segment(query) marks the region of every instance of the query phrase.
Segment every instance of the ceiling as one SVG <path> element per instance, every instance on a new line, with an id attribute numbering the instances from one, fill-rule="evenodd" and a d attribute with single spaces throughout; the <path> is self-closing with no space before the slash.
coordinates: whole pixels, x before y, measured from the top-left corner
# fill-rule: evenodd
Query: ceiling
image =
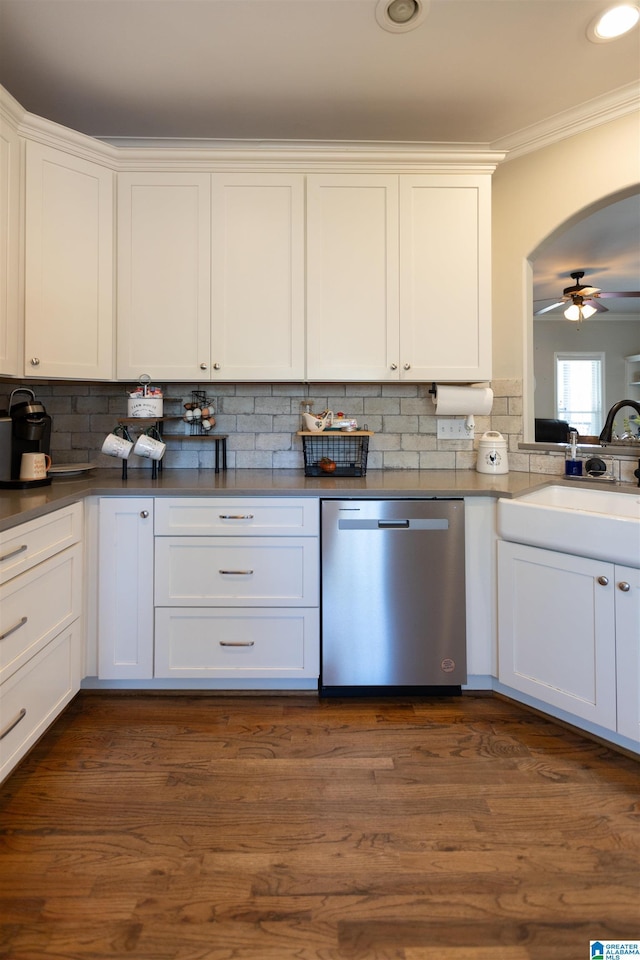
<path id="1" fill-rule="evenodd" d="M 400 34 L 381 29 L 376 19 L 376 0 L 0 0 L 0 81 L 28 111 L 96 137 L 121 137 L 442 142 L 497 144 L 505 137 L 638 80 L 640 71 L 640 28 L 613 43 L 595 44 L 586 39 L 586 29 L 595 15 L 607 7 L 611 0 L 423 0 L 428 12 L 416 29 Z"/>
<path id="2" fill-rule="evenodd" d="M 636 90 L 640 75 L 640 28 L 613 43 L 595 44 L 586 39 L 586 29 L 595 16 L 610 4 L 607 0 L 425 0 L 426 15 L 415 30 L 399 34 L 382 29 L 376 19 L 377 0 L 0 0 L 0 83 L 30 112 L 96 137 L 181 139 L 379 141 L 486 145 L 501 151 L 527 139 L 524 131 L 544 125 L 608 95 Z M 575 269 L 586 269 L 588 282 L 607 290 L 640 288 L 639 197 L 595 214 L 546 246 L 534 263 L 535 298 L 558 297 Z M 640 309 L 640 300 L 608 301 L 610 311 Z"/>

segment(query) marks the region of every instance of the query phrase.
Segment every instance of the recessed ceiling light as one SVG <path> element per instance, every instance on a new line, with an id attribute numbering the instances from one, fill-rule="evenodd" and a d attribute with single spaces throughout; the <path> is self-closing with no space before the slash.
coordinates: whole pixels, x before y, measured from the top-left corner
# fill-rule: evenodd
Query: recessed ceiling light
<path id="1" fill-rule="evenodd" d="M 381 27 L 390 32 L 406 32 L 414 29 L 422 22 L 426 15 L 430 0 L 378 0 L 376 7 L 376 20 Z"/>
<path id="2" fill-rule="evenodd" d="M 640 6 L 635 2 L 627 2 L 618 4 L 607 9 L 604 13 L 600 14 L 592 21 L 587 30 L 588 39 L 596 43 L 607 42 L 623 35 L 635 27 L 640 19 Z"/>

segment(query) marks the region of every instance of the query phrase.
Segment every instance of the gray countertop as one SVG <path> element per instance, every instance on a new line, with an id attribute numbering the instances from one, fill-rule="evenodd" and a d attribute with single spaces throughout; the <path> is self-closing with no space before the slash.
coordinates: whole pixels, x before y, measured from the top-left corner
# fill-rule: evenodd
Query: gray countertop
<path id="1" fill-rule="evenodd" d="M 165 469 L 155 481 L 147 469 L 130 470 L 128 479 L 123 481 L 118 470 L 95 470 L 75 478 L 54 478 L 51 485 L 30 490 L 0 490 L 0 532 L 19 523 L 36 518 L 73 502 L 92 496 L 286 496 L 392 498 L 450 496 L 465 497 L 512 497 L 548 483 L 552 478 L 542 474 L 512 473 L 501 475 L 480 474 L 473 470 L 457 471 L 433 470 L 371 470 L 362 478 L 305 477 L 302 470 L 230 470 L 215 474 L 213 470 Z"/>

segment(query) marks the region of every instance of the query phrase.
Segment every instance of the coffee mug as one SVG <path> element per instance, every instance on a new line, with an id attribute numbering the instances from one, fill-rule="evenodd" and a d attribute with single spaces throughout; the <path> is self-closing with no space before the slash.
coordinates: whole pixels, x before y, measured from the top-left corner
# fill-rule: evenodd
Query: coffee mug
<path id="1" fill-rule="evenodd" d="M 134 454 L 138 456 L 157 461 L 161 460 L 164 455 L 166 448 L 166 444 L 160 439 L 155 428 L 151 429 L 142 433 L 138 438 L 133 449 Z"/>
<path id="2" fill-rule="evenodd" d="M 125 460 L 127 460 L 134 446 L 126 427 L 115 427 L 113 432 L 107 436 L 102 446 L 102 453 Z"/>
<path id="3" fill-rule="evenodd" d="M 47 472 L 51 464 L 51 458 L 46 454 L 37 452 L 21 454 L 20 480 L 27 481 L 46 479 Z"/>

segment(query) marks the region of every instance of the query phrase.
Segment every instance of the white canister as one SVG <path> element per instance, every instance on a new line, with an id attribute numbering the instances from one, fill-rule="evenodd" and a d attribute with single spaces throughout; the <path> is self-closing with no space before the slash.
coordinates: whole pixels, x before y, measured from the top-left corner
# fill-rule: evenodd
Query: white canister
<path id="1" fill-rule="evenodd" d="M 128 399 L 128 411 L 127 416 L 130 418 L 163 418 L 163 397 L 141 396 Z"/>
<path id="2" fill-rule="evenodd" d="M 488 474 L 506 474 L 509 470 L 507 448 L 507 442 L 498 431 L 486 431 L 479 440 L 476 468 L 478 472 Z"/>

